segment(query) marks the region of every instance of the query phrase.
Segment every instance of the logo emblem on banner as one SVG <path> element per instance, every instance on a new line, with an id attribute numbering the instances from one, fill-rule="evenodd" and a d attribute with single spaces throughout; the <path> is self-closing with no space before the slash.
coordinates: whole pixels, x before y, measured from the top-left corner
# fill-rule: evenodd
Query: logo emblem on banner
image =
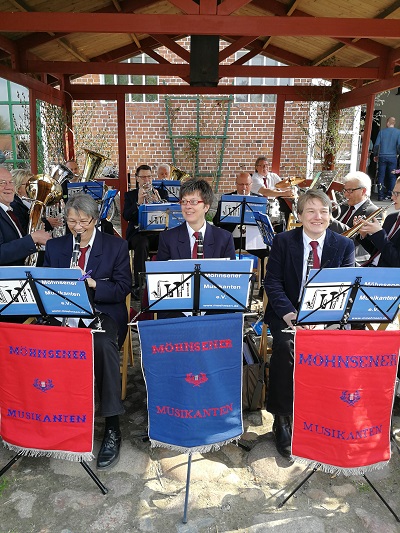
<path id="1" fill-rule="evenodd" d="M 53 381 L 50 379 L 46 380 L 46 381 L 36 378 L 34 381 L 33 386 L 37 389 L 43 392 L 46 392 L 54 388 Z"/>
<path id="2" fill-rule="evenodd" d="M 187 374 L 185 379 L 187 382 L 192 384 L 197 387 L 209 380 L 208 379 L 205 373 L 201 373 L 194 375 L 192 373 L 188 374 Z"/>

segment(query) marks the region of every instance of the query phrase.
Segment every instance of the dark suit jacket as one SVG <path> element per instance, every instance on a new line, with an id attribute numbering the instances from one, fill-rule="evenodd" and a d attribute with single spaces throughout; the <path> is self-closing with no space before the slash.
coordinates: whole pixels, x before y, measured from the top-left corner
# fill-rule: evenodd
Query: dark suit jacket
<path id="1" fill-rule="evenodd" d="M 356 216 L 362 216 L 366 217 L 370 215 L 379 208 L 369 200 L 371 199 L 367 199 L 355 212 L 353 212 L 346 224 L 350 229 L 353 225 L 353 221 Z M 363 246 L 362 241 L 358 234 L 353 238 L 355 243 L 355 254 L 357 263 L 361 264 L 368 259 L 368 253 Z M 340 209 L 340 213 L 338 219 L 341 220 L 343 216 L 344 216 L 348 209 L 348 205 L 342 205 Z"/>
<path id="2" fill-rule="evenodd" d="M 179 226 L 160 233 L 157 260 L 162 261 L 173 259 L 186 259 L 191 258 L 191 250 L 189 234 L 185 222 Z M 207 223 L 206 233 L 205 231 L 203 246 L 204 258 L 225 258 L 236 259 L 235 250 L 232 235 L 225 230 Z"/>
<path id="3" fill-rule="evenodd" d="M 133 190 L 126 192 L 124 196 L 124 201 L 123 218 L 129 222 L 126 235 L 126 239 L 128 240 L 134 235 L 139 232 L 138 225 L 138 213 L 139 207 L 137 203 L 138 199 L 138 193 L 139 189 L 133 189 Z M 162 200 L 168 200 L 168 192 L 164 189 L 156 188 Z"/>
<path id="4" fill-rule="evenodd" d="M 97 231 L 93 246 L 88 259 L 87 271 L 92 270 L 91 276 L 96 282 L 96 288 L 94 292 L 94 303 L 96 309 L 112 317 L 117 322 L 119 333 L 119 341 L 122 345 L 126 335 L 128 318 L 125 300 L 131 289 L 132 281 L 127 243 L 124 239 Z M 44 266 L 56 268 L 66 268 L 70 267 L 73 245 L 72 233 L 58 238 L 49 240 L 46 244 Z"/>
<path id="5" fill-rule="evenodd" d="M 274 238 L 270 253 L 264 285 L 268 299 L 264 320 L 267 324 L 274 319 L 281 318 L 289 312 L 296 312 L 300 293 L 303 270 L 303 260 L 304 252 L 302 228 L 296 228 L 292 230 L 277 234 Z M 321 259 L 321 265 L 327 268 L 344 267 L 353 267 L 355 259 L 354 254 L 354 245 L 352 240 L 337 234 L 327 228 Z"/>
<path id="6" fill-rule="evenodd" d="M 388 237 L 387 237 L 396 220 L 398 213 L 392 213 L 387 216 L 383 224 L 383 229 L 372 235 L 370 235 L 363 240 L 364 248 L 372 255 L 379 251 L 381 254 L 377 266 L 382 267 L 400 267 L 400 228 L 389 241 Z"/>
<path id="7" fill-rule="evenodd" d="M 18 233 L 18 232 L 10 218 L 1 207 L 0 210 L 0 266 L 23 266 L 26 258 L 37 251 L 36 246 L 31 236 L 27 235 L 21 238 Z"/>
<path id="8" fill-rule="evenodd" d="M 10 205 L 18 219 L 24 232 L 27 233 L 28 226 L 29 222 L 29 208 L 26 206 L 18 195 L 14 195 L 14 201 Z"/>

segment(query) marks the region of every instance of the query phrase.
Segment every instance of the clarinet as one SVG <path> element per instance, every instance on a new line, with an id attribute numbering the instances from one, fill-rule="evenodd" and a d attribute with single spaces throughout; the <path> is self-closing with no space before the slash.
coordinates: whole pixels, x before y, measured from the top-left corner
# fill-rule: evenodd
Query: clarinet
<path id="1" fill-rule="evenodd" d="M 75 242 L 71 258 L 70 267 L 71 268 L 75 268 L 78 264 L 78 262 L 80 251 L 81 234 L 78 233 L 75 237 Z M 68 317 L 64 317 L 62 320 L 62 326 L 68 326 Z"/>
<path id="2" fill-rule="evenodd" d="M 78 262 L 80 251 L 81 234 L 78 233 L 75 237 L 75 242 L 73 250 L 70 264 L 70 268 L 75 268 L 78 264 Z"/>
<path id="3" fill-rule="evenodd" d="M 197 242 L 197 259 L 202 259 L 204 258 L 203 249 L 203 241 L 202 234 L 203 233 L 199 232 Z"/>

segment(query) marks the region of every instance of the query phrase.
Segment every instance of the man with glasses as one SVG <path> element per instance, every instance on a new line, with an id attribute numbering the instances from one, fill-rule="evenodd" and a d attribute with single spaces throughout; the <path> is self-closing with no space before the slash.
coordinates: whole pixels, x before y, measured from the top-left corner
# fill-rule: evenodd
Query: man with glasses
<path id="1" fill-rule="evenodd" d="M 23 266 L 27 257 L 34 253 L 37 253 L 37 245 L 44 245 L 52 237 L 49 233 L 41 229 L 33 232 L 29 235 L 26 234 L 18 218 L 11 208 L 11 204 L 14 200 L 15 190 L 15 185 L 10 172 L 4 167 L 0 167 L 0 266 Z"/>
<path id="2" fill-rule="evenodd" d="M 370 201 L 371 187 L 371 180 L 369 176 L 363 172 L 359 171 L 355 171 L 347 174 L 344 179 L 343 192 L 347 203 L 340 205 L 340 212 L 337 220 L 350 228 L 354 225 L 355 219 L 366 218 L 379 208 Z M 356 235 L 355 242 L 356 263 L 361 264 L 368 258 L 369 254 L 362 245 L 360 237 Z"/>
<path id="3" fill-rule="evenodd" d="M 100 413 L 105 419 L 105 431 L 101 447 L 97 459 L 97 468 L 102 469 L 109 468 L 118 461 L 121 443 L 121 435 L 118 416 L 124 413 L 121 397 L 121 386 L 119 349 L 124 342 L 127 331 L 128 317 L 125 300 L 131 289 L 131 276 L 128 247 L 125 240 L 97 230 L 96 225 L 98 217 L 98 204 L 90 195 L 81 193 L 73 196 L 66 204 L 66 221 L 71 233 L 61 237 L 53 239 L 46 244 L 44 266 L 56 268 L 67 268 L 71 266 L 71 259 L 76 245 L 80 246 L 76 265 L 85 275 L 89 274 L 86 280 L 92 293 L 94 305 L 101 323 L 102 333 L 94 334 L 94 367 L 95 379 L 100 401 Z M 98 321 L 97 316 L 94 320 L 90 319 L 81 320 L 69 319 L 69 326 L 96 328 Z M 75 239 L 79 233 L 80 242 Z"/>
<path id="4" fill-rule="evenodd" d="M 145 271 L 145 263 L 151 249 L 156 250 L 158 247 L 159 231 L 140 231 L 138 219 L 139 206 L 143 204 L 157 203 L 168 200 L 168 194 L 166 190 L 153 188 L 152 183 L 152 178 L 151 167 L 147 165 L 141 165 L 136 169 L 137 187 L 134 189 L 125 193 L 123 215 L 124 219 L 129 222 L 126 235 L 129 244 L 129 248 L 134 250 L 133 264 L 134 276 L 134 285 L 132 291 L 132 295 L 135 300 L 139 299 L 140 292 L 139 273 Z"/>
<path id="5" fill-rule="evenodd" d="M 371 255 L 369 259 L 363 266 L 394 267 L 400 268 L 400 178 L 398 178 L 393 189 L 391 198 L 394 204 L 395 213 L 390 213 L 385 219 L 383 225 L 375 218 L 363 225 L 360 231 L 364 246 Z"/>
<path id="6" fill-rule="evenodd" d="M 157 260 L 162 261 L 173 259 L 187 259 L 192 258 L 196 243 L 195 233 L 201 234 L 203 245 L 203 258 L 225 258 L 236 259 L 234 243 L 231 233 L 206 222 L 206 214 L 213 203 L 213 192 L 207 181 L 202 179 L 190 179 L 181 185 L 179 194 L 182 212 L 185 222 L 181 225 L 161 233 L 158 247 Z"/>

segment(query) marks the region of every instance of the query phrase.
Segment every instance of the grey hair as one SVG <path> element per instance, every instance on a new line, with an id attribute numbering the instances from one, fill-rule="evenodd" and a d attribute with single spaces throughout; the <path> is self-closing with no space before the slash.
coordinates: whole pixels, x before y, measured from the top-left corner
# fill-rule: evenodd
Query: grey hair
<path id="1" fill-rule="evenodd" d="M 65 208 L 65 215 L 68 216 L 70 211 L 73 209 L 79 213 L 85 214 L 92 218 L 96 220 L 98 219 L 99 213 L 98 205 L 94 198 L 88 194 L 82 193 L 78 193 L 71 197 L 67 202 Z"/>
<path id="2" fill-rule="evenodd" d="M 166 169 L 170 174 L 170 172 L 171 168 L 169 164 L 160 164 L 159 166 L 158 164 L 157 171 L 162 168 Z"/>
<path id="3" fill-rule="evenodd" d="M 355 171 L 348 173 L 344 178 L 344 184 L 351 180 L 357 180 L 362 187 L 366 189 L 366 196 L 370 197 L 371 191 L 371 179 L 366 173 L 359 171 Z"/>
<path id="4" fill-rule="evenodd" d="M 325 207 L 329 207 L 329 213 L 332 214 L 332 205 L 330 200 L 326 193 L 319 189 L 308 189 L 307 191 L 299 196 L 297 206 L 297 210 L 299 214 L 302 214 L 304 210 L 306 202 L 310 200 L 316 199 L 320 200 Z"/>
<path id="5" fill-rule="evenodd" d="M 34 175 L 30 170 L 24 169 L 12 169 L 11 172 L 12 178 L 14 182 L 17 191 L 22 184 L 25 178 L 29 178 L 34 177 Z"/>

